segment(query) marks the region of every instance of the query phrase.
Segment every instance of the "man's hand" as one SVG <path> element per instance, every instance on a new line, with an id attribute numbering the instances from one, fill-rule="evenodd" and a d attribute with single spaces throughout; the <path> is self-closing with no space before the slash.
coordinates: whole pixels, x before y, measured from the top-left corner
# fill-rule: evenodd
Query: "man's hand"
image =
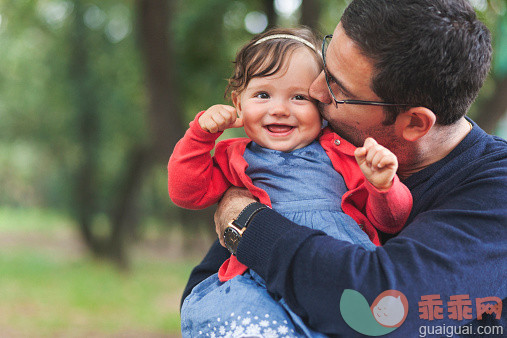
<path id="1" fill-rule="evenodd" d="M 245 188 L 232 187 L 227 190 L 219 204 L 214 216 L 217 234 L 220 241 L 221 245 L 225 247 L 225 244 L 223 236 L 225 229 L 230 221 L 236 218 L 245 207 L 251 203 L 256 202 L 252 194 Z"/>
<path id="2" fill-rule="evenodd" d="M 379 190 L 388 190 L 392 185 L 393 179 L 398 168 L 398 162 L 396 156 L 388 149 L 380 145 L 372 138 L 367 138 L 364 143 L 363 147 L 357 148 L 354 153 L 361 170 L 369 182 Z"/>
<path id="3" fill-rule="evenodd" d="M 242 118 L 237 117 L 236 108 L 232 106 L 219 104 L 212 106 L 208 109 L 200 116 L 198 121 L 201 128 L 206 131 L 213 133 L 224 131 L 225 129 L 232 128 L 238 128 L 243 126 Z"/>

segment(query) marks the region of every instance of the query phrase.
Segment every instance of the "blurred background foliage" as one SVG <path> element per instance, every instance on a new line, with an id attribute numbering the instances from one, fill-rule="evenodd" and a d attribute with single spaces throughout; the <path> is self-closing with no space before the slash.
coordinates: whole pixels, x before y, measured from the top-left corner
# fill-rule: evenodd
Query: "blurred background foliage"
<path id="1" fill-rule="evenodd" d="M 173 147 L 197 112 L 217 103 L 225 103 L 224 92 L 237 49 L 254 35 L 272 26 L 308 25 L 322 34 L 332 32 L 348 0 L 101 0 L 0 0 L 0 231 L 17 232 L 18 223 L 36 210 L 39 216 L 29 217 L 29 231 L 38 233 L 50 227 L 56 217 L 69 234 L 88 256 L 112 262 L 124 272 L 136 265 L 134 256 L 136 245 L 166 232 L 174 240 L 163 243 L 179 250 L 162 250 L 159 255 L 174 255 L 176 259 L 200 256 L 214 237 L 211 210 L 189 212 L 173 206 L 167 195 L 166 164 Z M 494 38 L 495 55 L 491 73 L 469 115 L 490 133 L 507 137 L 507 5 L 505 0 L 471 0 L 478 14 L 491 30 Z M 235 132 L 226 132 L 224 137 L 236 136 Z M 164 325 L 160 330 L 173 330 Z"/>

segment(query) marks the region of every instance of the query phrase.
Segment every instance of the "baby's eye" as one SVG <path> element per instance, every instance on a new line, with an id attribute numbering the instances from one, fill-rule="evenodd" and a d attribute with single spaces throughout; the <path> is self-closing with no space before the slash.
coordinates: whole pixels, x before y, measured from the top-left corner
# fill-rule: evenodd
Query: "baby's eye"
<path id="1" fill-rule="evenodd" d="M 295 95 L 294 98 L 296 100 L 307 100 L 307 97 L 305 95 L 297 94 L 299 95 Z"/>
<path id="2" fill-rule="evenodd" d="M 265 92 L 260 92 L 254 95 L 256 96 L 254 97 L 262 99 L 267 99 L 269 98 L 269 94 Z"/>

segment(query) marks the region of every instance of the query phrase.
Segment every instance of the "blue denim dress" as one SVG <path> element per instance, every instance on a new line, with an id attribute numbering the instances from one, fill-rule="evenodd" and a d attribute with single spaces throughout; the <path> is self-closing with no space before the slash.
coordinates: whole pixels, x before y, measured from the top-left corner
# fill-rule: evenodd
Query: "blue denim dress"
<path id="1" fill-rule="evenodd" d="M 292 221 L 298 224 L 322 231 L 338 239 L 358 244 L 369 250 L 374 250 L 375 246 L 352 218 L 341 211 L 341 197 L 347 190 L 343 177 L 335 171 L 329 158 L 319 143 L 316 141 L 307 146 L 288 153 L 264 148 L 251 141 L 244 153 L 244 157 L 248 164 L 246 173 L 252 180 L 254 185 L 266 191 L 270 197 L 273 209 Z M 283 299 L 277 299 L 268 292 L 262 278 L 251 269 L 243 274 L 223 283 L 219 281 L 216 274 L 201 282 L 184 301 L 181 311 L 182 336 L 189 337 L 325 337 L 306 326 L 300 317 L 291 311 Z"/>

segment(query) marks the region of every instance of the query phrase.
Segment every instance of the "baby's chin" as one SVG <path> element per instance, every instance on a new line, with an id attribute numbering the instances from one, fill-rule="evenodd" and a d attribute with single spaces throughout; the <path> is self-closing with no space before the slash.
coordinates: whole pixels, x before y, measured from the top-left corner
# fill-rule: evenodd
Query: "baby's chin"
<path id="1" fill-rule="evenodd" d="M 310 139 L 303 139 L 299 137 L 290 137 L 296 135 L 292 134 L 288 136 L 278 137 L 272 137 L 274 136 L 260 138 L 258 137 L 250 137 L 250 139 L 260 146 L 264 148 L 284 152 L 291 152 L 298 149 L 303 148 L 312 143 L 316 138 Z"/>
<path id="2" fill-rule="evenodd" d="M 288 153 L 305 147 L 311 143 L 312 142 L 306 143 L 301 143 L 295 144 L 284 142 L 269 142 L 264 144 L 257 142 L 255 143 L 257 143 L 263 147 L 266 148 L 273 150 L 284 152 Z"/>

